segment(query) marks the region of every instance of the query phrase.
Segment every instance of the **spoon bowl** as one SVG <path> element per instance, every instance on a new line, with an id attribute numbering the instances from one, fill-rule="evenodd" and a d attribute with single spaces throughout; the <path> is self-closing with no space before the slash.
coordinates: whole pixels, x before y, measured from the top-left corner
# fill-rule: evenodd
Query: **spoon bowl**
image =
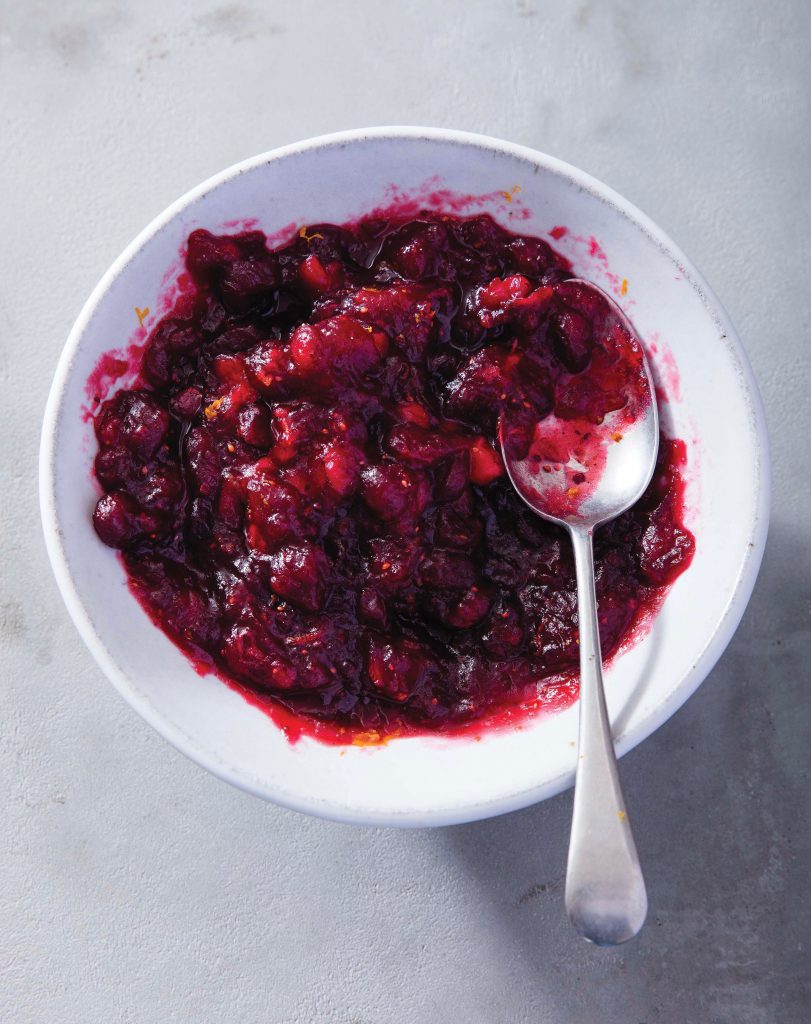
<path id="1" fill-rule="evenodd" d="M 647 911 L 646 889 L 620 783 L 603 687 L 592 542 L 595 527 L 623 513 L 641 497 L 652 477 L 658 452 L 659 428 L 654 385 L 641 344 L 631 324 L 607 294 L 588 282 L 574 278 L 563 286 L 600 307 L 599 332 L 590 366 L 579 375 L 581 395 L 567 393 L 565 379 L 560 390 L 562 409 L 536 421 L 519 405 L 504 407 L 500 425 L 500 439 L 507 475 L 520 496 L 538 515 L 567 528 L 573 542 L 577 581 L 581 688 L 579 746 L 565 900 L 570 921 L 581 935 L 598 945 L 617 945 L 635 936 L 643 925 Z"/>
<path id="2" fill-rule="evenodd" d="M 616 391 L 617 379 L 625 392 L 623 406 L 604 411 L 598 397 L 596 408 L 569 409 L 563 418 L 555 412 L 534 424 L 535 434 L 528 439 L 523 420 L 513 429 L 510 407 L 506 408 L 501 420 L 501 440 L 507 474 L 521 498 L 541 517 L 569 528 L 593 528 L 620 515 L 638 500 L 651 480 L 655 468 L 659 441 L 659 422 L 653 382 L 644 352 L 633 326 L 612 299 L 599 287 L 581 279 L 571 279 L 563 286 L 591 296 L 606 309 L 602 324 L 614 361 L 609 379 L 605 373 L 585 374 L 597 389 Z M 619 374 L 615 370 L 616 362 L 622 363 Z"/>

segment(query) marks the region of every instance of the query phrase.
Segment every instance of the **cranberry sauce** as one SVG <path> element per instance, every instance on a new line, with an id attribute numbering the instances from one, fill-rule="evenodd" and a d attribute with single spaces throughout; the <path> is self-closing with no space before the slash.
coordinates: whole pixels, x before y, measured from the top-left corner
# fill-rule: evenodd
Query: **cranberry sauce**
<path id="1" fill-rule="evenodd" d="M 426 213 L 417 219 L 366 219 L 350 226 L 314 225 L 274 252 L 260 231 L 218 237 L 199 229 L 188 238 L 186 265 L 194 283 L 145 341 L 137 387 L 115 393 L 94 417 L 99 448 L 94 470 L 104 493 L 93 516 L 100 540 L 121 550 L 132 588 L 155 622 L 189 655 L 271 709 L 282 704 L 317 735 L 374 736 L 452 729 L 543 703 L 544 689 L 578 665 L 576 592 L 570 544 L 562 531 L 532 514 L 506 480 L 496 440 L 503 403 L 525 410 L 528 424 L 545 416 L 594 421 L 629 400 L 622 385 L 593 394 L 594 365 L 611 378 L 613 343 L 604 313 L 579 297 L 566 261 L 540 239 L 510 234 L 485 215 L 468 219 Z M 662 437 L 657 472 L 638 505 L 599 531 L 595 543 L 601 638 L 607 656 L 656 605 L 692 556 L 693 539 L 682 523 L 684 445 Z"/>

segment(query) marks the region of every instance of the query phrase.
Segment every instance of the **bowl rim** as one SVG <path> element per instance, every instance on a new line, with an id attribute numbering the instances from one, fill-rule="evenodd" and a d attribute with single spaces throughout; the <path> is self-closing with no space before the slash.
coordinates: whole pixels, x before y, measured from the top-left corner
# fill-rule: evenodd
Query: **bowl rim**
<path id="1" fill-rule="evenodd" d="M 698 295 L 737 364 L 756 443 L 757 464 L 751 468 L 757 492 L 746 551 L 721 619 L 683 678 L 657 707 L 615 742 L 620 757 L 651 735 L 687 701 L 709 674 L 733 636 L 751 596 L 765 549 L 771 500 L 769 445 L 763 404 L 752 368 L 728 314 L 698 269 L 665 232 L 640 209 L 587 172 L 533 148 L 486 135 L 452 129 L 411 126 L 380 126 L 325 134 L 269 150 L 228 167 L 183 194 L 143 228 L 99 280 L 73 324 L 59 358 L 45 408 L 39 455 L 39 502 L 46 547 L 61 596 L 84 643 L 105 675 L 134 710 L 181 753 L 222 780 L 284 807 L 328 819 L 355 824 L 411 826 L 442 825 L 477 820 L 525 807 L 560 793 L 572 784 L 574 773 L 564 773 L 538 786 L 492 800 L 405 814 L 386 809 L 358 811 L 349 806 L 325 805 L 315 797 L 295 797 L 242 774 L 217 758 L 174 723 L 163 717 L 131 684 L 95 628 L 75 585 L 65 550 L 55 494 L 56 439 L 66 384 L 85 331 L 105 294 L 141 248 L 184 209 L 216 187 L 259 166 L 312 150 L 368 141 L 412 139 L 477 147 L 530 162 L 563 177 L 600 199 L 638 227 L 666 255 Z"/>

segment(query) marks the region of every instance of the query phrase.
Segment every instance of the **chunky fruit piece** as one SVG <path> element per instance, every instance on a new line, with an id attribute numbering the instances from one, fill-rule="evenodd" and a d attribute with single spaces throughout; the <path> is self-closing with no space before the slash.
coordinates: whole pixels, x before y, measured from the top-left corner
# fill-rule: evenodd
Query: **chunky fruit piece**
<path id="1" fill-rule="evenodd" d="M 415 219 L 393 217 L 303 228 L 286 244 L 271 251 L 261 231 L 218 236 L 200 228 L 189 236 L 186 259 L 190 283 L 144 343 L 139 377 L 99 406 L 94 421 L 99 447 L 93 467 L 103 492 L 92 518 L 100 539 L 120 552 L 133 590 L 158 625 L 198 663 L 212 667 L 276 716 L 283 705 L 289 728 L 364 743 L 402 733 L 484 725 L 492 716 L 515 722 L 549 697 L 548 677 L 577 672 L 578 654 L 574 570 L 570 546 L 560 530 L 531 513 L 506 480 L 499 437 L 501 411 L 510 410 L 509 449 L 528 453 L 539 421 L 553 412 L 575 431 L 626 401 L 631 365 L 623 356 L 624 339 L 604 300 L 572 280 L 568 264 L 541 239 L 510 234 L 485 215 L 467 219 L 425 212 Z M 648 614 L 691 558 L 694 541 L 682 522 L 684 446 L 663 438 L 655 476 L 641 501 L 594 537 L 602 648 L 609 655 Z M 568 460 L 568 450 L 546 454 Z"/>
<path id="2" fill-rule="evenodd" d="M 238 416 L 237 434 L 245 443 L 257 448 L 267 450 L 273 442 L 272 420 L 271 415 L 267 407 L 255 402 L 251 402 L 240 409 Z"/>
<path id="3" fill-rule="evenodd" d="M 524 640 L 524 632 L 517 609 L 511 605 L 505 605 L 495 610 L 495 614 L 491 617 L 489 627 L 483 635 L 482 642 L 488 654 L 492 657 L 498 659 L 509 658 L 511 654 L 520 648 Z"/>
<path id="4" fill-rule="evenodd" d="M 425 357 L 426 350 L 439 333 L 442 321 L 452 306 L 451 296 L 447 288 L 394 282 L 385 288 L 363 288 L 346 297 L 340 305 L 343 310 L 364 324 L 371 325 L 383 331 L 395 346 L 411 360 L 418 361 Z"/>
<path id="5" fill-rule="evenodd" d="M 482 437 L 478 437 L 470 445 L 471 466 L 470 471 L 471 482 L 480 485 L 487 485 L 502 476 L 505 471 L 503 462 L 501 457 L 492 444 Z"/>
<path id="6" fill-rule="evenodd" d="M 479 351 L 464 365 L 450 381 L 447 386 L 446 409 L 451 416 L 475 421 L 477 417 L 486 417 L 488 424 L 494 422 L 501 408 L 501 404 L 513 390 L 512 374 L 521 357 L 502 348 L 493 346 Z"/>
<path id="7" fill-rule="evenodd" d="M 348 382 L 356 382 L 378 366 L 388 350 L 388 340 L 382 332 L 366 327 L 350 316 L 340 315 L 320 322 L 316 325 L 302 325 L 293 332 L 290 343 L 290 350 L 294 369 L 301 377 L 317 387 L 345 386 Z"/>
<path id="8" fill-rule="evenodd" d="M 201 426 L 192 429 L 187 436 L 185 447 L 185 460 L 187 475 L 191 488 L 198 495 L 212 500 L 216 497 L 221 477 L 221 461 L 210 431 Z"/>
<path id="9" fill-rule="evenodd" d="M 262 332 L 258 327 L 250 325 L 241 325 L 224 330 L 217 336 L 217 345 L 220 352 L 225 354 L 216 356 L 214 360 L 214 369 L 220 379 L 230 383 L 234 383 L 245 380 L 245 369 L 244 362 L 240 359 L 234 359 L 224 353 L 240 353 L 251 348 L 262 340 Z"/>
<path id="10" fill-rule="evenodd" d="M 271 556 L 269 576 L 271 587 L 275 593 L 307 611 L 313 612 L 318 611 L 323 607 L 329 573 L 329 563 L 322 549 L 314 544 L 305 542 L 280 548 Z"/>
<path id="11" fill-rule="evenodd" d="M 233 628 L 225 638 L 220 652 L 224 663 L 238 678 L 245 680 L 260 692 L 284 693 L 300 686 L 299 674 L 284 651 L 283 645 L 255 620 L 250 619 L 245 623 Z"/>
<path id="12" fill-rule="evenodd" d="M 465 442 L 456 432 L 440 433 L 413 423 L 395 424 L 384 441 L 385 450 L 402 463 L 417 466 L 431 466 L 464 446 Z"/>
<path id="13" fill-rule="evenodd" d="M 322 464 L 327 484 L 332 491 L 340 498 L 345 499 L 357 489 L 362 469 L 365 459 L 362 449 L 350 444 L 335 441 L 324 447 L 321 456 Z"/>
<path id="14" fill-rule="evenodd" d="M 435 667 L 427 650 L 419 644 L 405 639 L 393 642 L 382 641 L 375 637 L 371 637 L 369 643 L 367 670 L 371 684 L 380 693 L 388 698 L 399 702 L 407 700 L 419 689 L 428 683 Z"/>
<path id="15" fill-rule="evenodd" d="M 331 261 L 324 265 L 316 255 L 310 255 L 303 260 L 299 267 L 299 277 L 305 288 L 313 295 L 321 295 L 339 290 L 344 280 L 344 276 L 340 261 Z"/>
<path id="16" fill-rule="evenodd" d="M 191 386 L 185 388 L 172 397 L 169 404 L 170 411 L 178 418 L 184 420 L 191 421 L 200 410 L 202 399 L 202 395 L 199 389 Z"/>
<path id="17" fill-rule="evenodd" d="M 361 494 L 368 507 L 381 519 L 391 524 L 409 529 L 414 521 L 426 508 L 430 500 L 430 484 L 427 477 L 394 462 L 383 462 L 364 469 L 361 478 Z"/>
<path id="18" fill-rule="evenodd" d="M 481 421 L 494 433 L 503 406 L 508 402 L 511 409 L 526 408 L 536 420 L 543 418 L 552 408 L 553 385 L 549 368 L 537 359 L 503 346 L 489 346 L 472 356 L 448 383 L 445 398 L 445 408 L 448 414 L 456 418 Z"/>
<path id="19" fill-rule="evenodd" d="M 269 553 L 285 542 L 301 537 L 305 528 L 301 499 L 291 487 L 267 474 L 259 473 L 250 477 L 247 486 L 247 521 L 246 534 L 250 547 L 261 553 Z"/>
<path id="20" fill-rule="evenodd" d="M 256 346 L 247 353 L 245 360 L 247 375 L 255 387 L 269 398 L 278 399 L 288 395 L 291 389 L 289 381 L 290 367 L 290 357 L 288 349 L 277 341 L 267 341 Z"/>
<path id="21" fill-rule="evenodd" d="M 551 287 L 545 286 L 534 289 L 529 280 L 522 275 L 512 275 L 503 279 L 495 278 L 472 296 L 472 307 L 483 327 L 488 329 L 503 323 L 510 323 L 522 331 L 531 331 L 538 327 L 544 314 L 550 309 L 554 293 Z"/>
<path id="22" fill-rule="evenodd" d="M 370 542 L 370 554 L 366 562 L 365 571 L 370 583 L 374 585 L 378 592 L 384 596 L 393 594 L 404 590 L 414 582 L 414 577 L 421 560 L 422 554 L 416 542 L 403 539 L 376 538 Z"/>

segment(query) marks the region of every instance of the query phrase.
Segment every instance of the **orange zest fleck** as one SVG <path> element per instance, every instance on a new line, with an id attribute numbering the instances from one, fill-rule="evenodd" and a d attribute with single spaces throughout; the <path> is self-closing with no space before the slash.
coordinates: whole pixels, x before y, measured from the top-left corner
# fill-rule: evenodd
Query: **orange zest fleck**
<path id="1" fill-rule="evenodd" d="M 224 399 L 222 398 L 216 399 L 204 409 L 204 414 L 207 420 L 213 420 L 217 415 L 219 410 L 223 403 Z"/>
<path id="2" fill-rule="evenodd" d="M 611 436 L 613 441 L 620 442 L 623 438 L 623 434 L 618 431 L 614 431 Z"/>
<path id="3" fill-rule="evenodd" d="M 516 195 L 522 191 L 521 185 L 516 184 L 513 188 L 508 191 L 503 191 L 502 194 L 507 202 L 511 202 Z"/>
<path id="4" fill-rule="evenodd" d="M 135 311 L 139 321 L 139 326 L 143 326 L 145 318 L 149 315 L 150 311 L 149 307 L 145 307 L 141 310 L 136 304 Z"/>
<path id="5" fill-rule="evenodd" d="M 621 287 L 620 292 L 621 296 L 626 296 L 628 289 L 628 281 L 626 278 L 622 278 Z"/>
<path id="6" fill-rule="evenodd" d="M 322 234 L 315 232 L 311 234 L 307 233 L 307 226 L 302 226 L 299 231 L 299 236 L 303 239 L 308 242 L 314 239 L 323 239 L 324 236 Z"/>
<path id="7" fill-rule="evenodd" d="M 385 745 L 390 737 L 384 737 L 376 730 L 368 730 L 357 733 L 353 736 L 351 742 L 352 746 L 364 747 Z"/>

